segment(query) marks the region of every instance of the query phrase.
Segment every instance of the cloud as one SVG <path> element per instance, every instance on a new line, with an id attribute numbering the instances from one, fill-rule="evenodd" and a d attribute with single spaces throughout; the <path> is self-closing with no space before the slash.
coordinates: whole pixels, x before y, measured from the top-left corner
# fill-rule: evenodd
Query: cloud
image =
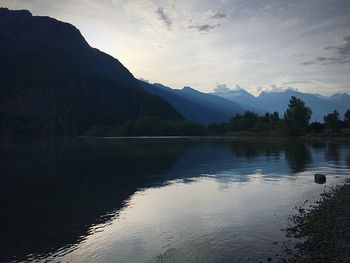
<path id="1" fill-rule="evenodd" d="M 347 55 L 347 56 L 350 55 L 350 35 L 348 36 L 347 36 L 342 39 L 342 43 L 341 44 L 337 49 L 340 54 Z"/>
<path id="2" fill-rule="evenodd" d="M 196 31 L 204 32 L 208 32 L 216 28 L 221 26 L 221 24 L 209 25 L 211 24 L 203 24 L 201 25 L 191 25 L 187 28 L 194 29 L 198 30 Z"/>
<path id="3" fill-rule="evenodd" d="M 306 61 L 299 64 L 307 66 L 316 64 L 325 65 L 330 65 L 335 64 L 339 65 L 348 64 L 350 63 L 350 57 L 329 57 L 319 56 L 321 57 L 316 57 L 315 60 L 311 61 Z"/>
<path id="4" fill-rule="evenodd" d="M 240 86 L 236 84 L 235 87 L 231 88 L 230 88 L 225 84 L 217 84 L 214 89 L 214 93 L 229 93 L 231 91 L 236 91 L 241 89 L 241 87 Z"/>
<path id="5" fill-rule="evenodd" d="M 323 48 L 326 50 L 328 50 L 337 49 L 333 46 L 327 46 Z"/>
<path id="6" fill-rule="evenodd" d="M 322 65 L 335 64 L 346 64 L 350 63 L 350 57 L 317 57 L 316 60 L 323 63 L 322 64 Z"/>
<path id="7" fill-rule="evenodd" d="M 340 57 L 342 56 L 333 57 L 329 57 L 319 56 L 321 57 L 316 57 L 315 60 L 311 61 L 308 61 L 300 63 L 301 64 L 307 66 L 316 64 L 327 65 L 337 64 L 339 65 L 346 64 L 350 63 L 350 57 L 346 56 Z"/>
<path id="8" fill-rule="evenodd" d="M 168 30 L 171 30 L 172 28 L 173 23 L 169 16 L 165 13 L 163 8 L 159 7 L 156 11 L 156 15 L 157 14 L 159 19 L 163 21 L 166 26 L 167 26 Z"/>
<path id="9" fill-rule="evenodd" d="M 213 30 L 214 29 L 222 26 L 222 24 L 217 22 L 218 20 L 222 20 L 228 16 L 225 13 L 212 11 L 213 10 L 208 10 L 207 12 L 196 17 L 192 16 L 192 17 L 189 21 L 188 29 L 194 29 L 200 32 L 208 32 Z"/>
<path id="10" fill-rule="evenodd" d="M 290 85 L 301 84 L 309 84 L 314 82 L 307 80 L 296 80 L 298 81 L 294 81 L 284 82 L 280 84 L 284 86 Z"/>
<path id="11" fill-rule="evenodd" d="M 261 86 L 256 88 L 256 89 L 258 93 L 262 92 L 271 93 L 279 93 L 283 92 L 287 90 L 298 91 L 298 89 L 293 87 L 287 86 L 289 87 L 278 86 L 274 84 L 270 84 L 266 86 Z"/>
<path id="12" fill-rule="evenodd" d="M 299 64 L 307 66 L 316 64 L 316 62 L 314 61 L 304 61 L 306 62 L 302 62 Z"/>
<path id="13" fill-rule="evenodd" d="M 216 28 L 221 27 L 221 23 L 216 22 L 217 20 L 221 20 L 227 17 L 225 13 L 219 12 L 215 12 L 211 10 L 208 10 L 205 14 L 195 18 L 193 16 L 189 21 L 188 29 L 194 29 L 202 33 L 211 31 L 215 29 Z"/>
<path id="14" fill-rule="evenodd" d="M 227 17 L 226 14 L 219 12 L 216 13 L 209 18 L 213 19 L 222 19 Z"/>
<path id="15" fill-rule="evenodd" d="M 341 55 L 350 55 L 350 35 L 348 36 L 346 36 L 340 39 L 340 42 L 338 39 L 338 45 L 332 46 L 327 46 L 323 48 L 326 50 L 335 50 Z"/>
<path id="16" fill-rule="evenodd" d="M 301 64 L 306 66 L 316 64 L 326 65 L 335 64 L 341 65 L 350 63 L 350 35 L 344 37 L 340 40 L 338 45 L 334 46 L 327 46 L 322 49 L 327 50 L 329 51 L 334 50 L 336 51 L 335 56 L 331 57 L 320 56 L 315 58 L 315 60 L 303 62 Z"/>
<path id="17" fill-rule="evenodd" d="M 227 86 L 226 84 L 217 84 L 213 91 L 215 92 L 213 93 L 228 93 L 230 90 Z"/>
<path id="18" fill-rule="evenodd" d="M 301 22 L 297 19 L 289 19 L 291 20 L 287 20 L 281 25 L 284 27 L 292 27 L 298 25 L 299 22 Z"/>

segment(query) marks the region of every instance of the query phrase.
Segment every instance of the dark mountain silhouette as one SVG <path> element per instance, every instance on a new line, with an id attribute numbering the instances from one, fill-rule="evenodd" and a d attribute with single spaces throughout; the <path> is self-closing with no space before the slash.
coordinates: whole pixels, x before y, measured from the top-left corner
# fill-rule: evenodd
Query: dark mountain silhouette
<path id="1" fill-rule="evenodd" d="M 12 11 L 5 8 L 0 8 L 0 72 L 1 76 L 0 99 L 0 134 L 28 133 L 39 135 L 79 135 L 91 126 L 107 124 L 112 125 L 122 123 L 132 118 L 148 116 L 155 116 L 167 118 L 183 118 L 180 114 L 166 102 L 159 97 L 147 93 L 127 69 L 116 59 L 100 51 L 89 46 L 79 31 L 73 26 L 48 17 L 33 17 L 29 11 Z"/>
<path id="2" fill-rule="evenodd" d="M 167 87 L 161 84 L 151 84 L 141 81 L 140 82 L 146 91 L 161 97 L 169 103 L 188 120 L 205 124 L 216 122 L 226 122 L 237 113 L 241 113 L 245 110 L 236 103 L 212 94 L 203 93 L 189 87 L 185 87 L 180 90 Z"/>
<path id="3" fill-rule="evenodd" d="M 350 108 L 350 95 L 344 93 L 342 94 L 335 94 L 329 97 L 316 94 L 303 93 L 290 89 L 288 89 L 282 92 L 263 92 L 257 97 L 254 96 L 242 89 L 240 90 L 231 90 L 227 92 L 216 92 L 212 93 L 240 104 L 244 108 L 255 111 L 258 110 L 261 112 L 271 112 L 278 111 L 282 117 L 286 110 L 291 96 L 297 97 L 303 100 L 313 111 L 312 120 L 315 121 L 322 121 L 325 115 L 336 110 L 339 112 L 342 118 L 346 110 Z"/>

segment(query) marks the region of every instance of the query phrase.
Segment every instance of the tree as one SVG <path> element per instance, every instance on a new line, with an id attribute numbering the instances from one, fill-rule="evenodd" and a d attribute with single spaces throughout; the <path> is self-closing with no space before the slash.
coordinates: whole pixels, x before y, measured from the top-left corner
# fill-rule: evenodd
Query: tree
<path id="1" fill-rule="evenodd" d="M 339 131 L 340 127 L 339 113 L 336 111 L 334 111 L 334 112 L 327 115 L 323 117 L 326 126 L 327 128 L 332 130 L 334 132 Z"/>
<path id="2" fill-rule="evenodd" d="M 289 102 L 288 108 L 284 115 L 285 120 L 288 128 L 291 129 L 292 134 L 293 133 L 297 133 L 305 129 L 309 123 L 310 120 L 312 115 L 312 110 L 308 107 L 305 104 L 302 100 L 294 96 L 292 96 Z"/>
<path id="3" fill-rule="evenodd" d="M 231 118 L 229 122 L 229 126 L 231 131 L 248 131 L 253 130 L 260 117 L 254 112 L 250 111 L 245 111 L 245 112 L 243 115 L 237 114 L 232 118 Z"/>
<path id="4" fill-rule="evenodd" d="M 350 108 L 349 111 L 348 109 L 344 115 L 344 121 L 346 122 L 347 126 L 350 126 Z"/>
<path id="5" fill-rule="evenodd" d="M 313 122 L 309 124 L 308 128 L 308 132 L 311 133 L 320 133 L 324 130 L 325 126 L 325 125 L 319 122 Z"/>
<path id="6" fill-rule="evenodd" d="M 280 120 L 279 113 L 275 111 L 274 113 L 270 115 L 272 120 L 277 121 L 279 121 Z"/>

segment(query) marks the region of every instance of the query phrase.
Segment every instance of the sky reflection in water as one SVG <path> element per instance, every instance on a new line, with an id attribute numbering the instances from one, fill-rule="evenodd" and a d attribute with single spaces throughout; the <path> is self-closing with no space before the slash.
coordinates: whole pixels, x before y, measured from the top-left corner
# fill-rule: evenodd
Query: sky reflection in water
<path id="1" fill-rule="evenodd" d="M 247 262 L 263 260 L 283 253 L 282 242 L 286 240 L 282 229 L 289 223 L 288 217 L 294 207 L 302 204 L 305 199 L 314 200 L 328 186 L 343 182 L 349 175 L 350 155 L 349 144 L 341 142 L 308 141 L 280 139 L 276 140 L 262 139 L 237 140 L 169 139 L 135 139 L 131 140 L 111 139 L 57 139 L 52 141 L 8 142 L 2 144 L 0 169 L 2 178 L 1 191 L 1 246 L 0 261 L 42 260 L 92 262 L 222 262 L 240 259 Z M 326 186 L 313 183 L 313 174 L 317 172 L 328 174 Z"/>

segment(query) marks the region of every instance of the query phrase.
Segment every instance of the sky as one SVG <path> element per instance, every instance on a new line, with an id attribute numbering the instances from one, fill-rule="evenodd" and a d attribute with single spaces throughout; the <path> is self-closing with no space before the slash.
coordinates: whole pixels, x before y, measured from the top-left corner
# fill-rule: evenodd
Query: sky
<path id="1" fill-rule="evenodd" d="M 327 95 L 339 92 L 350 92 L 350 0 L 344 0 L 183 0 L 57 0 L 53 1 L 43 0 L 0 0 L 0 6 L 12 9 L 27 9 L 34 15 L 49 16 L 75 25 L 91 45 L 115 57 L 128 68 L 135 77 L 152 82 L 158 82 L 176 89 L 188 86 L 206 92 L 223 89 L 234 89 L 241 87 L 256 95 L 263 91 L 277 91 L 290 88 L 305 92 Z"/>

